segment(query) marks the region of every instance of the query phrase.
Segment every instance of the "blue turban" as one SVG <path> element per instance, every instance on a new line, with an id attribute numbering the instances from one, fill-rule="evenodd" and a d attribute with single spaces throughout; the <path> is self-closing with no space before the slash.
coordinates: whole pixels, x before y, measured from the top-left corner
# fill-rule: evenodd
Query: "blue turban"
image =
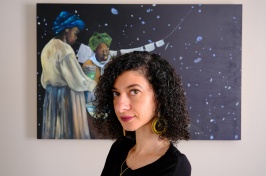
<path id="1" fill-rule="evenodd" d="M 66 28 L 78 27 L 80 29 L 78 30 L 83 30 L 85 26 L 84 22 L 81 20 L 80 19 L 77 14 L 72 14 L 66 11 L 62 11 L 59 15 L 54 22 L 52 30 L 53 30 L 54 34 L 57 34 Z"/>

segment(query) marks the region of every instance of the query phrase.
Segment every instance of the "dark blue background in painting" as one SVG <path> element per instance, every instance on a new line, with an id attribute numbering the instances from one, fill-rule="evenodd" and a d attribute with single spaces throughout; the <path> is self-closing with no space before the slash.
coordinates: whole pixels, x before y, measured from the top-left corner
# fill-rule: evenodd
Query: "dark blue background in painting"
<path id="1" fill-rule="evenodd" d="M 40 62 L 40 54 L 43 47 L 53 36 L 51 28 L 54 20 L 59 14 L 63 10 L 79 14 L 81 19 L 85 22 L 86 26 L 84 30 L 80 32 L 77 42 L 87 44 L 90 37 L 94 31 L 103 32 L 107 32 L 113 39 L 110 49 L 112 50 L 127 49 L 144 46 L 144 45 L 164 39 L 165 45 L 153 51 L 165 57 L 172 64 L 182 77 L 184 88 L 186 92 L 191 120 L 190 130 L 192 139 L 197 140 L 241 140 L 241 47 L 242 25 L 242 5 L 236 5 L 169 5 L 136 4 L 132 5 L 110 4 L 37 4 L 37 91 L 38 95 L 37 132 L 38 139 L 41 135 L 43 98 L 45 92 L 40 83 L 40 77 L 42 70 Z M 79 48 L 79 44 L 75 44 L 73 47 L 76 52 Z"/>

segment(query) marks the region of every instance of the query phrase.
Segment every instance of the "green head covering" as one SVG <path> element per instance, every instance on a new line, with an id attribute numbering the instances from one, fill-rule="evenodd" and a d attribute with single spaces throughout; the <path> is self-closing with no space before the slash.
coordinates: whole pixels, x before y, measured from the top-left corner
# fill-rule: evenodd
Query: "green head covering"
<path id="1" fill-rule="evenodd" d="M 104 43 L 109 47 L 110 47 L 112 39 L 107 33 L 102 33 L 94 32 L 92 36 L 90 37 L 89 41 L 89 45 L 92 50 L 95 51 L 98 46 L 100 43 Z"/>

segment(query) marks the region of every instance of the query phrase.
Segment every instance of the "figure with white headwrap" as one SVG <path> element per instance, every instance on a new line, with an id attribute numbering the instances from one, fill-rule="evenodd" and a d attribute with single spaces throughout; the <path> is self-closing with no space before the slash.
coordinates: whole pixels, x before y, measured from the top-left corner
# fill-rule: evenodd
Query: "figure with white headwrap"
<path id="1" fill-rule="evenodd" d="M 90 139 L 90 133 L 86 111 L 84 91 L 93 91 L 97 83 L 92 79 L 85 75 L 77 60 L 75 52 L 71 46 L 75 43 L 79 31 L 83 30 L 85 25 L 83 21 L 79 18 L 77 14 L 73 14 L 65 11 L 62 11 L 54 22 L 53 29 L 55 36 L 45 46 L 42 51 L 41 56 L 42 69 L 41 82 L 44 89 L 45 87 L 45 96 L 43 108 L 42 138 L 63 139 Z"/>

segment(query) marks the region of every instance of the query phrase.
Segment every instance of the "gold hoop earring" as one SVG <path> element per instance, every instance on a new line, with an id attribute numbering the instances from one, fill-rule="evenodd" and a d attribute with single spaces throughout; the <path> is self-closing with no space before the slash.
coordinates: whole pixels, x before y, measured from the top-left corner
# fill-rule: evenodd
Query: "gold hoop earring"
<path id="1" fill-rule="evenodd" d="M 126 132 L 124 128 L 123 129 L 123 136 L 126 136 Z"/>
<path id="2" fill-rule="evenodd" d="M 151 128 L 154 133 L 160 135 L 166 132 L 166 124 L 161 124 L 158 122 L 159 118 L 158 117 L 156 118 L 152 121 Z"/>

